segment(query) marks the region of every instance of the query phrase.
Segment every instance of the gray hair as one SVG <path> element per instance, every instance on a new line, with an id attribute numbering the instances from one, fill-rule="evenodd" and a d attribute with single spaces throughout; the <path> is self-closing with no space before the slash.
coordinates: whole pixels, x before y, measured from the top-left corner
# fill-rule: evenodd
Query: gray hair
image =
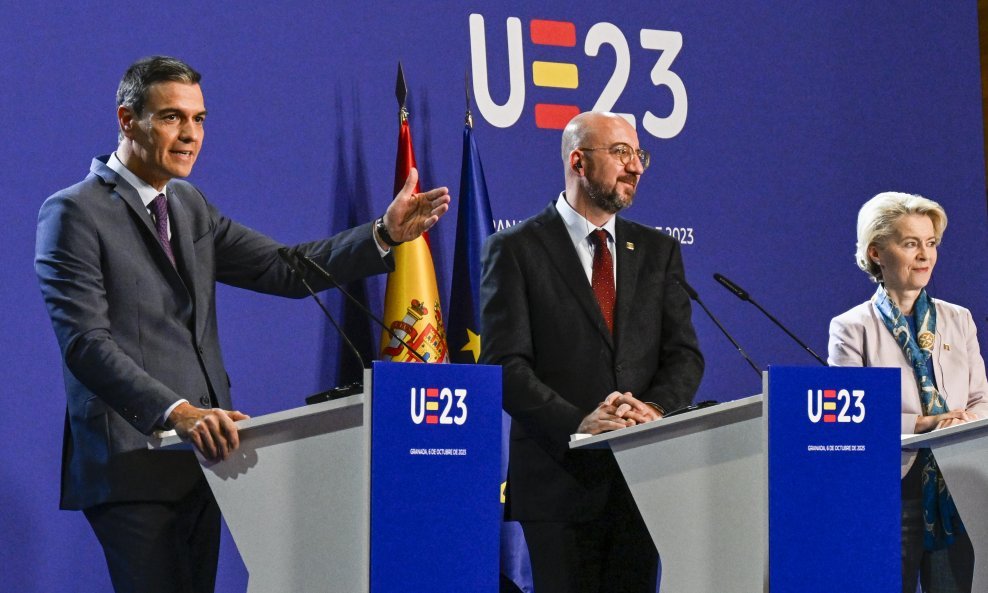
<path id="1" fill-rule="evenodd" d="M 856 261 L 859 268 L 868 274 L 876 283 L 883 280 L 880 266 L 869 258 L 867 253 L 870 246 L 883 244 L 892 236 L 896 222 L 903 216 L 912 214 L 928 216 L 932 221 L 937 245 L 941 242 L 947 223 L 947 217 L 943 208 L 936 202 L 918 195 L 896 192 L 883 192 L 868 200 L 861 208 L 858 214 L 857 229 Z"/>
<path id="2" fill-rule="evenodd" d="M 198 84 L 201 79 L 201 74 L 180 59 L 164 56 L 151 56 L 139 60 L 131 65 L 125 73 L 119 84 L 116 96 L 117 107 L 124 106 L 134 112 L 135 116 L 139 117 L 142 113 L 147 100 L 150 87 L 156 83 L 170 81 L 191 84 Z"/>

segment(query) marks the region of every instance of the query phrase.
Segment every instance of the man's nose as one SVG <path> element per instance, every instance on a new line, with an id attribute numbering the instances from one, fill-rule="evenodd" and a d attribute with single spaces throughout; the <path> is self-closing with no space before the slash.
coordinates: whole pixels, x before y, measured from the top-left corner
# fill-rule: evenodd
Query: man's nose
<path id="1" fill-rule="evenodd" d="M 193 142 L 198 141 L 201 137 L 201 128 L 197 123 L 190 120 L 184 121 L 179 130 L 179 139 L 186 142 Z"/>
<path id="2" fill-rule="evenodd" d="M 630 158 L 625 170 L 639 176 L 643 174 L 644 170 L 644 167 L 637 153 L 633 153 L 631 158 Z"/>

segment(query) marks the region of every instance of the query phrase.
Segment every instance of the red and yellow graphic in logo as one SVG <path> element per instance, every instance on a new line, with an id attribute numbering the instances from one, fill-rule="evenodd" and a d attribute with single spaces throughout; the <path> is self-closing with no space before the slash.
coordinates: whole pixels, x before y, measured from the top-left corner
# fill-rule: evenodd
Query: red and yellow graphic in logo
<path id="1" fill-rule="evenodd" d="M 685 126 L 688 110 L 688 98 L 685 83 L 671 67 L 684 46 L 681 32 L 645 28 L 626 32 L 610 22 L 597 22 L 585 31 L 578 31 L 575 23 L 563 20 L 531 19 L 529 23 L 529 38 L 537 55 L 569 58 L 564 61 L 537 59 L 531 61 L 532 84 L 553 97 L 562 96 L 558 91 L 579 91 L 570 94 L 572 102 L 559 103 L 538 101 L 534 103 L 535 127 L 543 129 L 563 129 L 572 117 L 585 110 L 613 112 L 632 78 L 632 49 L 629 41 L 638 43 L 642 49 L 657 52 L 652 59 L 636 65 L 648 70 L 637 75 L 647 78 L 657 90 L 652 98 L 654 111 L 646 109 L 643 114 L 617 113 L 635 127 L 640 123 L 644 131 L 657 138 L 668 139 L 677 136 Z M 504 69 L 492 78 L 488 68 L 488 43 L 484 15 L 474 13 L 469 16 L 471 63 L 474 94 L 479 112 L 487 122 L 496 127 L 507 128 L 516 124 L 526 108 L 526 71 L 521 18 L 509 17 L 505 20 L 506 46 L 501 44 L 504 37 L 494 35 L 490 44 L 497 64 L 504 64 L 502 48 L 506 49 L 507 97 L 499 96 L 497 102 L 492 95 L 490 81 L 496 78 L 495 87 L 504 88 Z M 580 64 L 585 67 L 612 68 L 608 82 L 600 88 L 580 88 Z M 554 48 L 572 49 L 572 53 L 558 51 Z M 582 49 L 578 37 L 578 33 L 583 35 Z M 596 61 L 599 54 L 608 58 Z"/>
<path id="2" fill-rule="evenodd" d="M 545 61 L 532 61 L 532 79 L 534 86 L 565 89 L 577 89 L 579 85 L 579 72 L 577 64 Z M 530 24 L 530 34 L 533 44 L 540 45 L 564 47 L 576 47 L 576 26 L 570 22 L 534 19 Z M 581 109 L 576 105 L 564 104 L 536 103 L 534 106 L 536 127 L 546 129 L 562 129 Z"/>
<path id="3" fill-rule="evenodd" d="M 467 390 L 463 388 L 433 387 L 424 387 L 418 388 L 412 387 L 410 395 L 410 416 L 413 424 L 440 425 L 462 425 L 466 422 L 468 411 L 466 402 Z"/>
<path id="4" fill-rule="evenodd" d="M 864 420 L 866 411 L 864 401 L 865 391 L 856 389 L 819 389 L 815 390 L 809 389 L 807 393 L 807 412 L 809 420 L 814 423 L 822 422 L 826 424 L 851 423 L 860 423 Z"/>

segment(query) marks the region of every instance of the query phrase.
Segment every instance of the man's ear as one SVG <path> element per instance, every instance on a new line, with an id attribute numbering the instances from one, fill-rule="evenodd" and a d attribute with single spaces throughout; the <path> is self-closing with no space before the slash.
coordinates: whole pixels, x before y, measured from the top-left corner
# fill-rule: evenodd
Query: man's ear
<path id="1" fill-rule="evenodd" d="M 575 150 L 570 153 L 569 160 L 571 167 L 578 175 L 584 175 L 582 159 L 582 154 L 578 151 Z"/>
<path id="2" fill-rule="evenodd" d="M 118 106 L 117 113 L 118 121 L 122 135 L 130 140 L 133 136 L 133 128 L 136 124 L 136 118 L 132 109 L 125 106 Z"/>

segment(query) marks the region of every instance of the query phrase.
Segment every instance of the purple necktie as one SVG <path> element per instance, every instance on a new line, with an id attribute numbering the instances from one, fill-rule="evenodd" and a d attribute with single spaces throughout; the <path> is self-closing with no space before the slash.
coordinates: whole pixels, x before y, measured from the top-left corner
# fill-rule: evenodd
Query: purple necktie
<path id="1" fill-rule="evenodd" d="M 592 264 L 592 277 L 591 284 L 607 326 L 608 330 L 613 333 L 614 310 L 616 301 L 616 294 L 614 281 L 613 260 L 607 244 L 608 234 L 605 230 L 599 229 L 591 232 L 590 237 L 594 244 L 594 256 Z"/>
<path id="2" fill-rule="evenodd" d="M 170 261 L 175 267 L 176 263 L 168 235 L 168 213 L 167 200 L 165 194 L 160 194 L 149 204 L 154 217 L 156 230 L 159 241 Z"/>

